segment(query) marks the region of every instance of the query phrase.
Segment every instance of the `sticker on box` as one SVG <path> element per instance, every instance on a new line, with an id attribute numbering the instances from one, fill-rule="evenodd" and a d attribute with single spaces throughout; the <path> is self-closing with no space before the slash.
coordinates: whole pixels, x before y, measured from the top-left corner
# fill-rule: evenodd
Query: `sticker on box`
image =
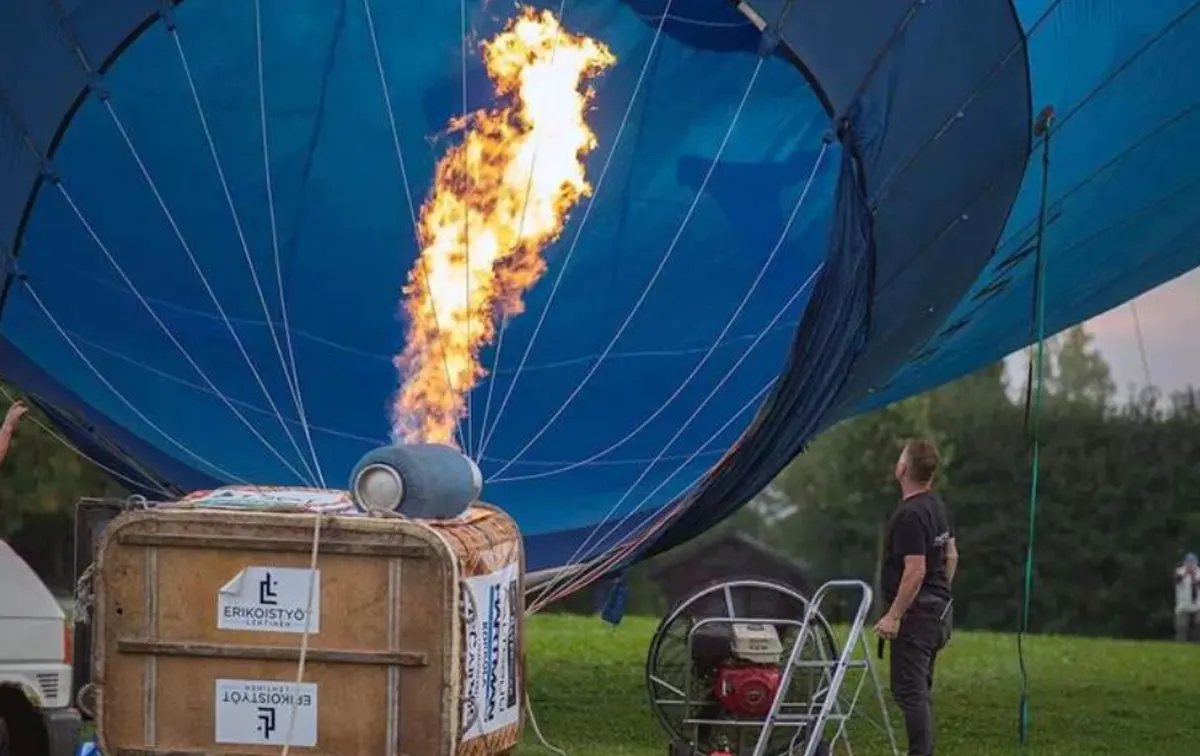
<path id="1" fill-rule="evenodd" d="M 317 685 L 313 683 L 293 683 L 276 681 L 217 679 L 215 683 L 215 742 L 222 744 L 255 745 L 282 745 L 286 742 L 298 747 L 314 747 L 317 742 Z"/>
<path id="2" fill-rule="evenodd" d="M 465 687 L 462 704 L 462 738 L 465 742 L 517 723 L 520 715 L 519 676 L 519 639 L 517 635 L 517 607 L 518 565 L 511 564 L 491 573 L 462 580 L 462 593 L 465 634 Z"/>
<path id="3" fill-rule="evenodd" d="M 320 626 L 320 571 L 300 568 L 249 566 L 220 588 L 218 594 L 217 629 L 297 633 L 304 633 L 307 625 L 309 634 L 318 634 Z M 307 611 L 310 579 L 312 583 L 312 597 L 311 612 Z"/>

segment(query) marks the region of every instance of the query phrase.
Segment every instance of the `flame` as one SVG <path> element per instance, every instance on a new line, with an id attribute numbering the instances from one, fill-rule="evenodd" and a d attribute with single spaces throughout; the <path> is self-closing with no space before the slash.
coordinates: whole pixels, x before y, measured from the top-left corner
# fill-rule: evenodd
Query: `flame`
<path id="1" fill-rule="evenodd" d="M 596 137 L 583 118 L 593 92 L 580 86 L 616 62 L 613 54 L 599 41 L 565 32 L 552 12 L 524 7 L 496 37 L 482 44 L 484 62 L 498 96 L 510 100 L 507 106 L 477 111 L 450 125 L 465 130 L 463 141 L 449 150 L 436 167 L 433 191 L 422 207 L 418 231 L 422 249 L 402 292 L 409 325 L 406 347 L 394 360 L 402 381 L 393 406 L 393 437 L 395 441 L 455 444 L 456 423 L 466 414 L 466 397 L 487 373 L 478 360 L 481 348 L 494 340 L 497 319 L 523 312 L 522 296 L 547 269 L 541 251 L 561 234 L 570 208 L 591 192 L 582 158 L 596 146 Z"/>

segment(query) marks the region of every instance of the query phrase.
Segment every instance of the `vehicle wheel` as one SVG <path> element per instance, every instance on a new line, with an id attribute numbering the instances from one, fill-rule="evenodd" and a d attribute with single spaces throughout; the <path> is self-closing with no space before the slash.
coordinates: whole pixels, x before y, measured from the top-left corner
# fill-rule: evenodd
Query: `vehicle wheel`
<path id="1" fill-rule="evenodd" d="M 49 756 L 49 737 L 40 712 L 21 689 L 13 685 L 0 685 L 0 756 Z"/>

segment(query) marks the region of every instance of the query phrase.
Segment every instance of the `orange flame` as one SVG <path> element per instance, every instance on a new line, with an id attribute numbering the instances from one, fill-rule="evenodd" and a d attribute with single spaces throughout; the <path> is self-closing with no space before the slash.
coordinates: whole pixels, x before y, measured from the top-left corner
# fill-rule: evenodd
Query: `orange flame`
<path id="1" fill-rule="evenodd" d="M 580 89 L 582 82 L 616 63 L 613 54 L 600 42 L 566 32 L 551 12 L 525 8 L 494 38 L 482 45 L 484 61 L 498 96 L 511 98 L 508 106 L 475 112 L 451 126 L 466 129 L 463 141 L 449 150 L 436 167 L 433 193 L 423 205 L 418 229 L 422 250 L 403 290 L 409 329 L 405 350 L 394 360 L 402 381 L 393 406 L 393 438 L 398 441 L 454 444 L 456 423 L 466 414 L 466 397 L 486 374 L 478 358 L 480 349 L 494 339 L 497 319 L 523 312 L 522 296 L 547 269 L 540 252 L 561 234 L 569 209 L 591 192 L 582 158 L 596 146 L 596 137 L 583 118 L 593 91 Z"/>

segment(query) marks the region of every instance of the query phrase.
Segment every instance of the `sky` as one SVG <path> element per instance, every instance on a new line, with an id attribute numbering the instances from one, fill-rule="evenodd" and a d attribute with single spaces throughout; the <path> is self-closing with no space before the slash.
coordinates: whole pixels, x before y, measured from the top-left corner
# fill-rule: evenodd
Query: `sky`
<path id="1" fill-rule="evenodd" d="M 1094 343 L 1109 363 L 1120 396 L 1127 395 L 1131 384 L 1144 385 L 1146 373 L 1139 352 L 1134 307 L 1140 324 L 1151 381 L 1166 393 L 1192 385 L 1200 387 L 1200 268 L 1144 294 L 1133 302 L 1133 307 L 1126 303 L 1086 322 L 1086 327 L 1094 336 Z M 1015 354 L 1006 360 L 1011 385 L 1020 385 L 1025 380 L 1026 360 L 1025 354 Z"/>

